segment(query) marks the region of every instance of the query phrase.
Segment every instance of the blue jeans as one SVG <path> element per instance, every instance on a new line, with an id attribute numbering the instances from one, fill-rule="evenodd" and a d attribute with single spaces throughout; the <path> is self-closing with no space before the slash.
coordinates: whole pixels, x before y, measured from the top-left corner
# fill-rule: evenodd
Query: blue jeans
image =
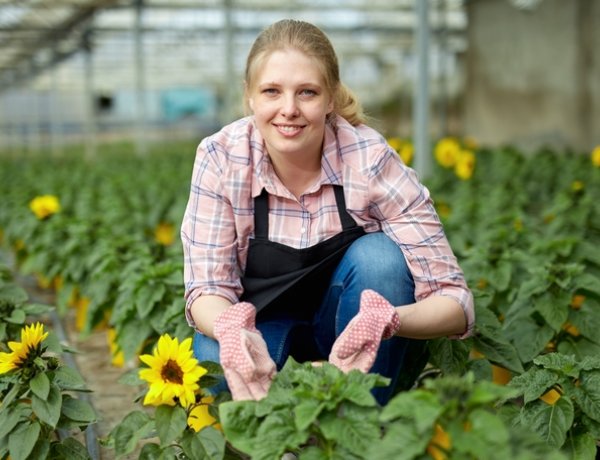
<path id="1" fill-rule="evenodd" d="M 361 292 L 366 289 L 375 290 L 396 306 L 414 303 L 414 282 L 400 248 L 382 232 L 365 234 L 351 244 L 335 271 L 322 303 L 311 321 L 298 320 L 283 312 L 273 315 L 262 321 L 259 314 L 256 326 L 266 342 L 270 355 L 280 370 L 290 355 L 299 361 L 327 359 L 334 342 L 358 311 Z M 379 374 L 391 379 L 390 386 L 374 388 L 373 393 L 380 404 L 385 405 L 395 392 L 400 376 L 404 372 L 416 378 L 421 369 L 405 369 L 407 361 L 407 350 L 422 353 L 425 342 L 399 337 L 394 337 L 381 343 L 375 362 L 370 372 Z M 196 332 L 193 341 L 194 354 L 198 360 L 219 362 L 219 345 L 217 341 Z M 227 388 L 224 381 L 223 386 L 214 388 L 215 393 Z"/>

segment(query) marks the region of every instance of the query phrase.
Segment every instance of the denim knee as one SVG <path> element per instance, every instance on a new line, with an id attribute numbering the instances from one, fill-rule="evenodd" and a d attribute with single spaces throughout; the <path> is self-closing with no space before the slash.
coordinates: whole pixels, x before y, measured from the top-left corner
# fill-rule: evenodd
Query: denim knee
<path id="1" fill-rule="evenodd" d="M 349 283 L 355 283 L 358 290 L 373 289 L 385 297 L 395 305 L 404 305 L 414 302 L 414 281 L 403 253 L 396 243 L 382 232 L 368 234 L 358 239 L 350 246 L 338 268 L 338 273 L 345 277 L 345 287 L 349 287 Z"/>

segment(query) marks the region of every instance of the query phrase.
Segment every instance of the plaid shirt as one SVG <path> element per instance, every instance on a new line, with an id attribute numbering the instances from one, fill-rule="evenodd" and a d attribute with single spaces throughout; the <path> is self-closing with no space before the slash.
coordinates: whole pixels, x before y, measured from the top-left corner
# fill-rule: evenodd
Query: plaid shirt
<path id="1" fill-rule="evenodd" d="M 265 188 L 269 194 L 269 240 L 296 248 L 308 248 L 342 231 L 332 185 L 343 185 L 348 214 L 367 232 L 383 231 L 402 249 L 415 282 L 415 299 L 421 300 L 432 295 L 450 296 L 461 304 L 469 326 L 461 338 L 471 334 L 474 323 L 473 298 L 447 240 L 427 189 L 420 183 L 415 172 L 402 163 L 398 155 L 378 132 L 364 125 L 355 127 L 339 116 L 326 126 L 320 180 L 297 200 L 278 179 L 263 145 L 263 139 L 250 116 L 230 124 L 217 133 L 204 139 L 198 147 L 193 170 L 190 195 L 181 228 L 184 256 L 184 269 L 186 313 L 194 300 L 201 295 L 219 295 L 235 303 L 242 293 L 241 279 L 245 269 L 249 241 L 253 236 L 254 227 L 253 200 Z M 187 312 L 188 321 L 193 324 Z"/>

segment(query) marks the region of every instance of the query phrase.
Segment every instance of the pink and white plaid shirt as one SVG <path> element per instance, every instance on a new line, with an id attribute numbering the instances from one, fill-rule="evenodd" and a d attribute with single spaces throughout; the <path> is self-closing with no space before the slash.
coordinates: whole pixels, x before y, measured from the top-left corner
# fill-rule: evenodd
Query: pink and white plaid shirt
<path id="1" fill-rule="evenodd" d="M 230 124 L 215 134 L 204 139 L 198 147 L 193 170 L 190 195 L 181 228 L 184 256 L 185 295 L 187 307 L 200 295 L 219 295 L 235 303 L 242 293 L 241 278 L 245 269 L 249 241 L 254 231 L 253 199 L 265 188 L 269 194 L 269 240 L 297 248 L 310 247 L 338 233 L 342 230 L 332 185 L 343 185 L 348 214 L 367 232 L 383 231 L 401 248 L 413 276 L 417 301 L 433 295 L 450 296 L 459 302 L 467 317 L 468 327 L 461 339 L 471 334 L 474 323 L 473 297 L 466 284 L 464 276 L 449 245 L 427 189 L 420 183 L 414 170 L 406 166 L 378 132 L 364 125 L 353 126 L 340 116 L 326 126 L 320 181 L 297 200 L 280 182 L 263 147 L 263 139 L 250 116 Z M 188 322 L 193 325 L 188 313 Z"/>

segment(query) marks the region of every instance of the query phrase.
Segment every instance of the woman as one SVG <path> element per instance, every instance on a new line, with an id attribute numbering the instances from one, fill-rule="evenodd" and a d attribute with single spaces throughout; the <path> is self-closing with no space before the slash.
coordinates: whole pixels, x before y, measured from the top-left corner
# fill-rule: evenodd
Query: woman
<path id="1" fill-rule="evenodd" d="M 186 318 L 195 329 L 194 350 L 197 359 L 220 362 L 233 399 L 260 399 L 267 393 L 272 377 L 290 355 L 299 361 L 327 359 L 345 372 L 354 369 L 378 373 L 391 379 L 391 386 L 373 390 L 380 404 L 389 401 L 401 374 L 407 373 L 411 354 L 425 339 L 443 336 L 462 338 L 470 334 L 474 321 L 472 296 L 447 241 L 428 192 L 379 133 L 365 125 L 361 108 L 351 92 L 340 82 L 337 58 L 329 39 L 316 26 L 297 20 L 281 20 L 260 33 L 248 55 L 245 76 L 245 105 L 251 115 L 230 124 L 200 143 L 195 161 L 190 195 L 181 230 L 185 258 Z"/>

